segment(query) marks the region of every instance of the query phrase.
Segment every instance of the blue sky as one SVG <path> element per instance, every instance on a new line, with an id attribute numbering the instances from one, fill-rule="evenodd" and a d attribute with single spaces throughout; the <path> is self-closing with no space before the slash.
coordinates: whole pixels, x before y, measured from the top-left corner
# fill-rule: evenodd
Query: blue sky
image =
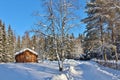
<path id="1" fill-rule="evenodd" d="M 26 30 L 30 30 L 32 26 L 33 28 L 34 24 L 35 22 L 36 24 L 36 17 L 32 15 L 35 12 L 39 10 L 40 11 L 42 10 L 42 6 L 44 5 L 41 5 L 40 0 L 0 0 L 0 18 L 6 25 L 6 27 L 10 24 L 12 28 L 15 32 L 16 35 L 20 35 L 22 36 Z M 75 28 L 70 32 L 73 32 L 75 35 L 76 36 L 80 33 L 82 33 L 85 29 L 83 24 L 81 24 L 82 27 L 78 29 L 79 28 Z M 83 8 L 85 5 L 85 1 L 87 0 L 80 0 L 80 1 L 82 8 L 80 12 L 80 17 L 83 18 L 87 15 L 84 12 L 84 8 Z"/>

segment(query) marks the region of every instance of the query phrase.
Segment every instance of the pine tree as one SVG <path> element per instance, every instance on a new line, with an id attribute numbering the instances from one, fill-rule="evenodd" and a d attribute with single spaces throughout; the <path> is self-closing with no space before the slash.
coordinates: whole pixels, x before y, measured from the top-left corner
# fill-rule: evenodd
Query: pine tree
<path id="1" fill-rule="evenodd" d="M 2 62 L 2 56 L 3 52 L 2 51 L 3 47 L 2 42 L 3 37 L 2 36 L 3 33 L 2 28 L 2 21 L 0 19 L 0 62 Z"/>
<path id="2" fill-rule="evenodd" d="M 21 44 L 22 48 L 31 48 L 31 47 L 30 43 L 31 45 L 30 40 L 29 32 L 27 31 L 26 31 L 24 36 L 22 38 L 22 46 Z"/>
<path id="3" fill-rule="evenodd" d="M 30 40 L 31 45 L 31 49 L 35 50 L 36 52 L 37 48 L 37 39 L 36 35 L 33 35 L 31 41 Z"/>
<path id="4" fill-rule="evenodd" d="M 3 62 L 8 62 L 7 57 L 7 49 L 6 51 L 7 45 L 6 47 L 7 42 L 6 35 L 5 24 L 3 24 L 3 42 L 2 40 L 3 46 Z"/>
<path id="5" fill-rule="evenodd" d="M 106 60 L 108 59 L 105 59 L 106 57 L 106 55 L 104 51 L 103 47 L 107 45 L 105 44 L 110 44 L 115 45 L 116 41 L 116 36 L 118 36 L 118 35 L 117 31 L 120 29 L 117 30 L 119 24 L 118 20 L 119 22 L 120 7 L 119 9 L 120 5 L 119 0 L 89 0 L 91 1 L 87 3 L 87 11 L 86 11 L 88 15 L 89 16 L 82 21 L 87 24 L 86 36 L 85 40 L 86 44 L 87 47 L 90 45 L 91 46 L 90 49 L 92 48 L 93 51 L 94 48 L 101 47 L 101 51 L 104 56 L 103 55 L 104 59 Z M 97 40 L 97 44 L 95 43 Z M 86 48 L 88 49 L 89 49 L 89 48 Z"/>
<path id="6" fill-rule="evenodd" d="M 7 46 L 8 52 L 9 62 L 13 62 L 14 60 L 14 51 L 15 53 L 14 49 L 15 45 L 14 47 L 15 40 L 14 42 L 14 37 L 13 32 L 10 25 L 9 24 L 8 29 L 7 42 Z"/>
<path id="7" fill-rule="evenodd" d="M 7 62 L 6 55 L 7 54 L 6 47 L 6 37 L 5 24 L 2 24 L 2 21 L 0 21 L 0 62 Z"/>
<path id="8" fill-rule="evenodd" d="M 85 42 L 84 46 L 87 46 L 87 50 L 85 50 L 87 53 L 95 48 L 98 48 L 99 46 L 103 46 L 104 42 L 104 31 L 106 27 L 103 26 L 106 24 L 106 18 L 107 14 L 105 13 L 107 10 L 106 6 L 105 5 L 106 1 L 104 0 L 105 1 L 101 0 L 89 0 L 91 1 L 87 3 L 87 11 L 86 11 L 88 15 L 88 17 L 83 20 L 82 21 L 87 24 L 86 28 L 87 26 L 86 34 L 87 32 L 85 40 L 86 44 Z M 101 48 L 102 51 L 100 52 L 105 55 L 103 56 L 107 56 L 106 55 L 103 51 L 104 51 L 102 47 Z"/>
<path id="9" fill-rule="evenodd" d="M 21 50 L 21 41 L 20 36 L 18 36 L 16 44 L 16 51 L 14 52 L 17 52 Z"/>
<path id="10" fill-rule="evenodd" d="M 73 54 L 75 45 L 74 39 L 75 40 L 74 34 L 72 33 L 71 35 L 67 34 L 66 37 L 66 42 L 65 42 L 67 46 L 66 45 L 65 54 L 66 52 L 65 56 L 68 58 L 73 58 Z"/>
<path id="11" fill-rule="evenodd" d="M 87 31 L 86 31 L 88 38 L 93 38 L 93 41 L 95 37 L 96 39 L 94 40 L 99 39 L 101 41 L 101 45 L 103 45 L 104 41 L 104 33 L 105 27 L 104 27 L 106 19 L 106 15 L 107 16 L 105 12 L 106 11 L 105 2 L 106 1 L 100 0 L 93 0 L 95 1 L 91 0 L 88 4 L 87 2 L 87 11 L 86 11 L 88 15 L 88 17 L 83 20 L 82 21 L 87 24 Z"/>

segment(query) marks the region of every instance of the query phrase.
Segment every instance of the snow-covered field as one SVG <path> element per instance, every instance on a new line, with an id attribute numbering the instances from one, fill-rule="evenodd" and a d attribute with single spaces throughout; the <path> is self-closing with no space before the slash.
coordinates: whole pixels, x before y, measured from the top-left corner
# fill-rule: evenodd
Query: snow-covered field
<path id="1" fill-rule="evenodd" d="M 64 70 L 63 72 L 59 72 L 58 69 L 58 65 L 56 61 L 46 61 L 39 63 L 1 63 L 0 66 L 0 80 L 120 80 L 120 71 L 115 70 L 108 68 L 100 66 L 98 66 L 98 64 L 94 62 L 90 61 L 81 61 L 69 60 L 65 60 L 64 62 L 65 66 L 64 64 Z"/>

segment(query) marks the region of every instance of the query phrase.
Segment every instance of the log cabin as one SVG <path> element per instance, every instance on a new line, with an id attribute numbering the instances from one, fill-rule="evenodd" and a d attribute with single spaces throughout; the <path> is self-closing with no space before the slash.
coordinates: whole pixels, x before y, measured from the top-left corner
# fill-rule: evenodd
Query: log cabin
<path id="1" fill-rule="evenodd" d="M 31 63 L 32 62 L 37 63 L 38 61 L 37 57 L 38 59 L 38 53 L 28 48 L 24 48 L 26 49 L 22 49 L 21 51 L 15 53 L 15 57 L 16 63 Z"/>

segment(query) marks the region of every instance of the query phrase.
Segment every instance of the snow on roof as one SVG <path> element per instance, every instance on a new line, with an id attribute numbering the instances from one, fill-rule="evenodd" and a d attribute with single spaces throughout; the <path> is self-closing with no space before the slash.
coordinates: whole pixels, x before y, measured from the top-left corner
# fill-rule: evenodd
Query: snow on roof
<path id="1" fill-rule="evenodd" d="M 23 52 L 27 50 L 33 53 L 34 54 L 38 55 L 38 53 L 28 48 L 27 48 L 20 50 L 20 51 L 15 53 L 15 56 L 22 53 Z"/>

